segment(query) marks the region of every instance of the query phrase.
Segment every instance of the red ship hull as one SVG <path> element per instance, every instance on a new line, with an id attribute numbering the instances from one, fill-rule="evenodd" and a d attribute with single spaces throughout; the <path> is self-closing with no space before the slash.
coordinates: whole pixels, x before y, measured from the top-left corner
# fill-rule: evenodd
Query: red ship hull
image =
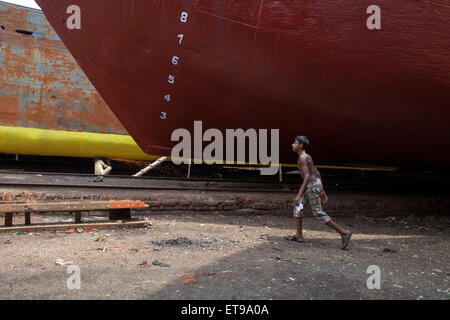
<path id="1" fill-rule="evenodd" d="M 282 163 L 295 163 L 296 158 L 290 147 L 294 137 L 301 134 L 310 137 L 310 152 L 319 164 L 349 164 L 388 165 L 442 168 L 449 164 L 450 121 L 450 9 L 445 0 L 434 0 L 434 4 L 428 2 L 379 0 L 375 2 L 381 9 L 381 30 L 369 30 L 366 25 L 367 9 L 374 2 L 365 0 L 309 1 L 237 0 L 220 1 L 198 0 L 151 1 L 103 0 L 36 0 L 52 25 L 88 77 L 126 129 L 146 153 L 156 155 L 169 155 L 176 142 L 171 141 L 172 132 L 180 127 L 193 131 L 194 120 L 203 120 L 203 128 L 232 129 L 280 129 L 280 155 Z M 68 6 L 74 4 L 81 8 L 81 29 L 69 30 L 66 24 Z"/>

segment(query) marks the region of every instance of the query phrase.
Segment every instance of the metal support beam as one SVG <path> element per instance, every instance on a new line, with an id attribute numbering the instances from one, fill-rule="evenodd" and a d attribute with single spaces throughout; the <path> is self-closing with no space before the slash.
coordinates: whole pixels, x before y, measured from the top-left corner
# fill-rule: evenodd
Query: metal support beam
<path id="1" fill-rule="evenodd" d="M 161 158 L 154 162 L 150 165 L 143 169 L 139 172 L 136 174 L 132 176 L 134 177 L 139 177 L 143 175 L 157 166 L 164 162 L 168 157 L 161 157 Z"/>
<path id="2" fill-rule="evenodd" d="M 188 174 L 187 179 L 190 179 L 191 171 L 191 161 L 189 161 L 188 170 Z"/>

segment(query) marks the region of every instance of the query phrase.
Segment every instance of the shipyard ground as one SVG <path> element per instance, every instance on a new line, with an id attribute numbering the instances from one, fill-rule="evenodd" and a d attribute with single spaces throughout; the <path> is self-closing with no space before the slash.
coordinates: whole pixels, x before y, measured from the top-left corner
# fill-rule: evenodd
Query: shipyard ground
<path id="1" fill-rule="evenodd" d="M 340 251 L 340 237 L 312 218 L 306 218 L 304 223 L 306 243 L 287 242 L 283 237 L 294 233 L 294 220 L 288 216 L 265 215 L 251 216 L 183 214 L 148 215 L 152 225 L 150 229 L 142 229 L 64 233 L 60 232 L 43 232 L 27 234 L 0 234 L 2 257 L 0 261 L 0 299 L 190 299 L 276 299 L 449 299 L 450 261 L 449 252 L 449 218 L 444 216 L 410 217 L 337 217 L 335 221 L 354 233 L 349 250 Z M 58 259 L 72 262 L 81 269 L 81 289 L 67 289 L 68 266 L 55 264 Z M 368 289 L 366 283 L 368 277 L 367 268 L 375 264 L 381 268 L 381 289 Z M 47 223 L 52 219 L 71 220 L 72 216 L 41 216 Z"/>

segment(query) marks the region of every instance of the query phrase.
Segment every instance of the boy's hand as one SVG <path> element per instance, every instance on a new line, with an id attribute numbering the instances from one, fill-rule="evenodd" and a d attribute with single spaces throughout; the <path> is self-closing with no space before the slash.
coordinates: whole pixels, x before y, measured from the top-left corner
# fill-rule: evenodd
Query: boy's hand
<path id="1" fill-rule="evenodd" d="M 294 201 L 294 205 L 298 206 L 300 203 L 301 199 L 300 195 L 297 195 L 297 196 Z"/>

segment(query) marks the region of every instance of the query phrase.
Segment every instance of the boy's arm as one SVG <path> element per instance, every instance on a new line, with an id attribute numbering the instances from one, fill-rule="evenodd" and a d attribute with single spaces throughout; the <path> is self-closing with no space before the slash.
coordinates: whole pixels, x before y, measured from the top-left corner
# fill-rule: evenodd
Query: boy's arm
<path id="1" fill-rule="evenodd" d="M 321 177 L 320 173 L 317 169 L 316 167 L 315 170 L 317 174 L 321 181 L 321 187 L 320 185 L 321 193 L 321 198 L 323 202 L 323 203 L 327 203 L 328 202 L 328 198 L 324 190 L 322 177 Z"/>
<path id="2" fill-rule="evenodd" d="M 321 181 L 321 194 L 325 194 L 324 188 L 323 185 L 323 181 L 319 171 L 318 172 L 317 168 L 315 168 L 316 173 Z"/>
<path id="3" fill-rule="evenodd" d="M 308 167 L 304 158 L 301 157 L 299 167 L 300 165 L 301 169 L 304 174 L 303 184 L 302 185 L 296 198 L 296 201 L 301 199 L 306 190 L 306 188 L 310 180 L 310 172 Z"/>

